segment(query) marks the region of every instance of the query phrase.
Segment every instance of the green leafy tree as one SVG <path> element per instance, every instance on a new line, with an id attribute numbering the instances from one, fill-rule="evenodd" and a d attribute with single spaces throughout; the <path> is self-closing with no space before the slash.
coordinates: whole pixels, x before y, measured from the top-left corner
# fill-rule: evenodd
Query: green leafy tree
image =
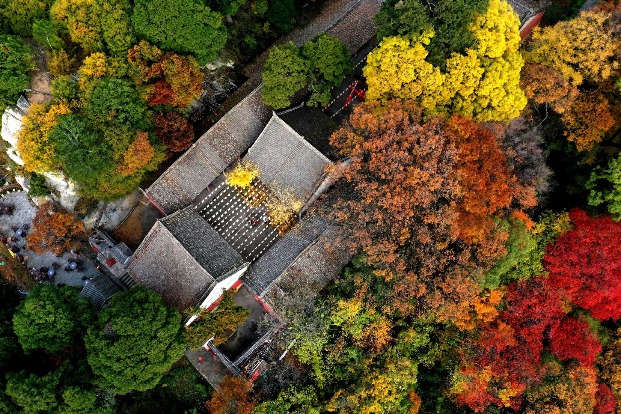
<path id="1" fill-rule="evenodd" d="M 8 372 L 12 366 L 16 365 L 16 361 L 21 353 L 21 348 L 13 329 L 12 317 L 19 302 L 19 294 L 17 289 L 7 284 L 0 284 L 0 372 Z M 0 401 L 0 413 L 3 412 L 1 408 L 2 404 Z M 2 384 L 0 381 L 0 390 L 2 390 Z"/>
<path id="2" fill-rule="evenodd" d="M 281 392 L 275 400 L 267 401 L 257 405 L 253 410 L 253 414 L 285 414 L 294 412 L 301 414 L 319 414 L 321 411 L 318 406 L 318 400 L 315 389 L 311 386 L 297 390 L 294 386 Z"/>
<path id="3" fill-rule="evenodd" d="M 134 391 L 144 391 L 155 387 L 162 377 L 183 354 L 185 347 L 180 333 L 181 323 L 181 315 L 174 309 L 166 306 L 158 294 L 141 287 L 136 287 L 128 291 L 120 293 L 113 297 L 109 306 L 100 313 L 97 321 L 89 328 L 85 339 L 89 363 L 93 371 L 99 378 L 103 387 L 118 394 L 124 394 Z"/>
<path id="4" fill-rule="evenodd" d="M 596 207 L 600 206 L 605 207 L 608 212 L 617 220 L 621 219 L 621 154 L 610 160 L 606 168 L 597 167 L 591 174 L 590 178 L 586 185 L 587 188 L 590 192 L 588 200 L 588 204 Z"/>
<path id="5" fill-rule="evenodd" d="M 130 15 L 132 7 L 129 0 L 105 0 L 93 1 L 71 0 L 55 0 L 49 12 L 53 20 L 60 23 L 68 32 L 73 42 L 77 43 L 88 53 L 107 50 L 113 55 L 122 57 L 134 42 L 134 35 L 131 24 Z"/>
<path id="6" fill-rule="evenodd" d="M 66 102 L 70 102 L 76 100 L 78 97 L 80 92 L 78 83 L 69 75 L 61 75 L 55 77 L 52 81 L 51 86 L 53 95 L 55 100 Z"/>
<path id="7" fill-rule="evenodd" d="M 49 20 L 36 20 L 32 26 L 32 37 L 38 42 L 53 50 L 58 50 L 64 47 L 65 43 L 59 35 L 59 27 Z"/>
<path id="8" fill-rule="evenodd" d="M 125 57 L 128 49 L 135 43 L 135 36 L 131 22 L 132 2 L 128 0 L 101 0 L 93 3 L 96 5 L 96 12 L 100 17 L 100 30 L 109 52 L 114 56 Z"/>
<path id="9" fill-rule="evenodd" d="M 541 275 L 546 273 L 542 262 L 548 245 L 552 243 L 562 234 L 571 229 L 571 222 L 567 213 L 556 213 L 545 211 L 537 222 L 529 226 L 520 220 L 512 220 L 508 239 L 506 243 L 507 255 L 499 259 L 493 267 L 483 274 L 480 284 L 483 288 L 494 289 L 501 284 L 506 284 L 532 276 Z"/>
<path id="10" fill-rule="evenodd" d="M 80 299 L 76 291 L 70 288 L 57 288 L 50 285 L 37 285 L 27 296 L 19 306 L 13 318 L 13 328 L 23 349 L 27 351 L 41 349 L 51 353 L 56 353 L 74 344 L 82 335 L 92 315 L 89 305 L 86 301 Z"/>
<path id="11" fill-rule="evenodd" d="M 101 134 L 91 128 L 88 121 L 72 114 L 59 117 L 58 123 L 49 134 L 49 140 L 52 145 L 66 175 L 81 184 L 91 184 L 98 181 L 102 172 L 112 169 L 113 164 L 111 147 L 103 138 Z"/>
<path id="12" fill-rule="evenodd" d="M 283 108 L 291 105 L 291 99 L 295 93 L 308 85 L 308 77 L 310 69 L 306 60 L 301 56 L 297 47 L 291 42 L 281 46 L 276 46 L 271 49 L 268 57 L 264 65 L 262 74 L 263 86 L 261 90 L 262 97 L 265 103 L 271 106 L 275 109 Z"/>
<path id="13" fill-rule="evenodd" d="M 240 7 L 244 6 L 246 4 L 246 0 L 212 0 L 210 1 L 206 1 L 206 4 L 213 10 L 225 16 L 232 16 L 236 14 Z"/>
<path id="14" fill-rule="evenodd" d="M 324 106 L 329 102 L 331 88 L 338 85 L 344 80 L 346 76 L 351 74 L 353 70 L 349 50 L 341 41 L 334 37 L 326 34 L 323 34 L 304 44 L 301 49 L 301 54 L 306 60 L 311 69 L 311 74 L 310 87 L 313 92 L 309 100 L 309 104 L 318 103 Z"/>
<path id="15" fill-rule="evenodd" d="M 14 403 L 23 408 L 25 413 L 50 413 L 55 411 L 58 406 L 58 402 L 56 398 L 56 390 L 59 384 L 60 376 L 58 372 L 55 372 L 41 376 L 22 371 L 18 373 L 11 373 L 7 374 L 6 394 L 12 399 Z"/>
<path id="16" fill-rule="evenodd" d="M 100 83 L 94 88 L 89 104 L 89 112 L 92 118 L 97 122 L 104 124 L 108 122 L 119 126 L 124 125 L 133 126 L 137 129 L 144 129 L 147 125 L 145 118 L 147 110 L 147 106 L 142 100 L 131 81 L 125 78 L 112 78 L 108 77 L 102 79 Z"/>
<path id="17" fill-rule="evenodd" d="M 53 0 L 0 0 L 0 33 L 9 33 L 26 37 L 31 36 L 33 23 L 37 20 L 46 18 L 50 6 Z"/>
<path id="18" fill-rule="evenodd" d="M 502 222 L 500 227 L 504 230 L 509 230 L 509 237 L 506 243 L 507 254 L 498 260 L 495 265 L 484 274 L 480 282 L 481 288 L 492 289 L 496 289 L 502 282 L 502 276 L 505 275 L 519 263 L 527 260 L 532 252 L 537 246 L 537 242 L 522 220 L 511 220 Z"/>
<path id="19" fill-rule="evenodd" d="M 163 49 L 176 51 L 182 53 L 193 53 L 202 66 L 216 59 L 226 42 L 226 30 L 222 22 L 222 16 L 215 12 L 200 2 L 193 0 L 136 0 L 132 19 L 134 27 L 138 35 L 143 38 Z"/>
<path id="20" fill-rule="evenodd" d="M 293 20 L 297 13 L 294 0 L 270 0 L 268 9 L 266 15 L 269 23 L 273 25 L 282 33 L 287 33 L 293 30 Z"/>
<path id="21" fill-rule="evenodd" d="M 9 105 L 15 105 L 20 93 L 25 89 L 29 87 L 29 81 L 28 72 L 34 68 L 33 55 L 29 47 L 17 36 L 5 35 L 0 34 L 0 113 Z"/>
<path id="22" fill-rule="evenodd" d="M 62 400 L 60 412 L 64 414 L 111 414 L 114 412 L 113 408 L 107 406 L 97 399 L 97 395 L 94 391 L 81 388 L 83 387 L 72 386 L 70 387 L 66 387 L 62 392 Z"/>
<path id="23" fill-rule="evenodd" d="M 214 343 L 218 345 L 224 342 L 237 328 L 241 324 L 248 318 L 250 311 L 234 303 L 234 299 L 235 295 L 228 291 L 226 291 L 216 309 L 210 310 L 201 310 L 199 317 L 195 322 L 186 329 L 185 336 L 187 344 L 192 350 L 201 347 L 210 337 L 215 336 Z"/>
<path id="24" fill-rule="evenodd" d="M 46 183 L 44 176 L 36 173 L 31 173 L 29 182 L 30 186 L 28 192 L 31 197 L 47 196 L 47 195 L 51 194 L 50 190 Z"/>

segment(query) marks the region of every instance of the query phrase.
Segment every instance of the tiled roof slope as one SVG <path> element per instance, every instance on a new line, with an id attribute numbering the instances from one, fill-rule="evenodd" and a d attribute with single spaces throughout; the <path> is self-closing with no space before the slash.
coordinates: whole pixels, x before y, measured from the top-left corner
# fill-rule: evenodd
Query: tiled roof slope
<path id="1" fill-rule="evenodd" d="M 95 308 L 101 309 L 107 302 L 113 296 L 120 291 L 119 287 L 105 274 L 102 274 L 90 280 L 86 281 L 80 295 L 89 299 Z"/>
<path id="2" fill-rule="evenodd" d="M 283 188 L 291 191 L 304 201 L 311 196 L 318 182 L 324 174 L 325 167 L 330 161 L 280 118 L 274 114 L 249 151 L 245 159 L 256 166 L 260 172 L 261 181 L 270 186 Z"/>
<path id="3" fill-rule="evenodd" d="M 293 263 L 288 266 L 285 271 L 274 280 L 260 296 L 275 309 L 274 310 L 285 317 L 298 313 L 312 302 L 315 296 L 332 280 L 339 276 L 343 268 L 351 259 L 351 255 L 343 243 L 339 243 L 343 236 L 341 227 L 331 226 L 312 244 L 299 254 Z"/>
<path id="4" fill-rule="evenodd" d="M 242 257 L 226 243 L 191 206 L 156 222 L 133 256 L 128 265 L 128 273 L 140 284 L 160 293 L 166 302 L 181 309 L 194 306 L 207 289 L 221 276 L 243 263 Z"/>
<path id="5" fill-rule="evenodd" d="M 372 18 L 380 11 L 381 2 L 376 0 L 362 0 L 344 16 L 332 27 L 326 32 L 337 38 L 346 45 L 352 54 L 362 47 L 368 41 L 375 36 L 377 29 L 375 24 Z"/>
<path id="6" fill-rule="evenodd" d="M 190 205 L 196 196 L 232 162 L 253 143 L 269 119 L 271 111 L 262 103 L 259 86 L 227 113 L 211 128 L 203 135 L 149 187 L 147 191 L 165 212 L 169 213 Z"/>
<path id="7" fill-rule="evenodd" d="M 184 309 L 195 305 L 204 291 L 215 282 L 214 277 L 205 270 L 159 220 L 154 225 L 132 257 L 128 265 L 128 272 L 138 284 L 142 285 L 161 294 L 166 303 Z"/>
<path id="8" fill-rule="evenodd" d="M 300 254 L 320 237 L 330 226 L 328 222 L 320 218 L 307 216 L 295 226 L 284 236 L 277 242 L 260 258 L 253 264 L 243 277 L 244 283 L 248 284 L 260 297 L 276 279 L 287 270 Z"/>
<path id="9" fill-rule="evenodd" d="M 240 266 L 244 263 L 244 259 L 221 237 L 193 207 L 188 207 L 162 219 L 161 222 L 199 264 L 210 274 L 216 279 L 228 272 Z"/>

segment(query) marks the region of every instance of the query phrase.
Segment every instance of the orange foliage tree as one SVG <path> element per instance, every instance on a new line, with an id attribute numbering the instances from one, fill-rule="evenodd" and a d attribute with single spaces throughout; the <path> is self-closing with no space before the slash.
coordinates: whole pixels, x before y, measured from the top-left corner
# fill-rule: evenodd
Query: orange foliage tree
<path id="1" fill-rule="evenodd" d="M 458 224 L 458 229 L 460 237 L 470 243 L 483 241 L 485 235 L 494 229 L 495 225 L 493 217 L 514 203 L 526 208 L 536 206 L 535 188 L 521 186 L 516 176 L 509 168 L 507 158 L 493 133 L 481 125 L 464 118 L 454 116 L 448 121 L 448 132 L 455 140 L 458 150 L 458 155 L 456 169 L 457 176 L 461 185 L 462 195 L 458 208 L 459 213 Z"/>
<path id="2" fill-rule="evenodd" d="M 255 405 L 254 401 L 250 398 L 248 394 L 251 388 L 250 383 L 243 379 L 229 376 L 223 382 L 219 391 L 215 392 L 211 400 L 205 404 L 211 414 L 251 414 Z"/>
<path id="3" fill-rule="evenodd" d="M 559 72 L 554 69 L 544 65 L 536 63 L 528 63 L 523 68 L 521 74 L 521 86 L 527 98 L 532 100 L 538 104 L 549 104 L 554 111 L 560 114 L 564 113 L 572 104 L 577 97 L 579 93 L 578 89 L 563 77 Z"/>
<path id="4" fill-rule="evenodd" d="M 149 165 L 157 165 L 161 160 L 155 160 L 156 152 L 149 140 L 149 133 L 140 130 L 136 135 L 134 142 L 130 144 L 123 156 L 122 162 L 118 167 L 118 172 L 122 175 L 126 176 L 134 174 L 142 169 L 149 169 Z"/>
<path id="5" fill-rule="evenodd" d="M 617 124 L 618 112 L 600 92 L 592 92 L 590 93 L 582 93 L 562 115 L 562 120 L 565 126 L 567 139 L 575 144 L 578 151 L 586 151 L 591 150 L 593 146 L 601 142 L 613 129 Z"/>
<path id="6" fill-rule="evenodd" d="M 390 275 L 399 275 L 394 282 L 394 305 L 406 314 L 423 309 L 433 312 L 441 320 L 452 319 L 458 313 L 470 314 L 472 310 L 467 303 L 478 295 L 479 290 L 473 277 L 479 268 L 486 268 L 505 251 L 506 234 L 500 234 L 492 215 L 503 216 L 520 207 L 528 207 L 534 204 L 534 191 L 518 184 L 493 133 L 474 122 L 457 116 L 449 119 L 434 117 L 424 122 L 421 117 L 422 110 L 412 102 L 392 102 L 385 108 L 374 102 L 358 106 L 350 118 L 350 125 L 332 135 L 331 142 L 342 154 L 352 158 L 352 165 L 343 172 L 347 184 L 352 186 L 356 197 L 352 200 L 341 200 L 338 204 L 337 217 L 353 225 L 355 246 L 362 246 L 372 265 L 391 269 Z"/>
<path id="7" fill-rule="evenodd" d="M 50 251 L 56 255 L 60 255 L 64 252 L 78 246 L 81 238 L 85 237 L 85 231 L 83 223 L 75 217 L 70 214 L 61 211 L 60 208 L 49 202 L 39 207 L 35 216 L 31 232 L 27 238 L 27 247 L 37 253 L 43 253 L 46 251 Z"/>

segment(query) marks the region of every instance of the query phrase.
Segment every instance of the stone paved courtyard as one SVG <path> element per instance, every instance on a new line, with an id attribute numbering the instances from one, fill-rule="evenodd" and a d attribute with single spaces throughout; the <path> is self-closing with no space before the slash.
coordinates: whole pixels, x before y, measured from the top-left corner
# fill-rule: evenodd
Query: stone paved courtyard
<path id="1" fill-rule="evenodd" d="M 14 228 L 22 228 L 25 224 L 28 228 L 26 236 L 30 230 L 37 209 L 28 198 L 27 193 L 23 191 L 19 191 L 6 195 L 0 199 L 0 204 L 3 205 L 13 206 L 13 215 L 0 215 L 0 234 L 5 237 L 11 237 L 17 240 L 14 245 L 20 248 L 19 254 L 23 255 L 26 259 L 26 263 L 29 269 L 51 268 L 54 262 L 59 265 L 53 280 L 55 284 L 64 284 L 69 286 L 82 287 L 85 281 L 82 277 L 91 278 L 97 276 L 99 273 L 94 264 L 82 255 L 77 260 L 79 264 L 78 269 L 71 271 L 65 271 L 65 266 L 67 266 L 70 260 L 76 260 L 76 255 L 70 252 L 65 252 L 60 258 L 49 252 L 42 254 L 37 254 L 30 250 L 26 250 L 24 247 L 26 243 L 25 237 L 16 237 Z"/>

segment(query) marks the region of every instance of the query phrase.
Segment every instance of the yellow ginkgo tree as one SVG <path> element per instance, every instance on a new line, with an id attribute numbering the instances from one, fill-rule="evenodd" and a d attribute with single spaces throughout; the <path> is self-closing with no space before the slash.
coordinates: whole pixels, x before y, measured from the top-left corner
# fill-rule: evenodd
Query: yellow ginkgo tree
<path id="1" fill-rule="evenodd" d="M 504 0 L 491 0 L 486 13 L 476 15 L 469 29 L 475 39 L 475 47 L 467 49 L 464 54 L 453 53 L 446 63 L 446 68 L 444 72 L 425 60 L 427 56 L 426 46 L 434 35 L 432 31 L 413 38 L 398 36 L 385 38 L 377 49 L 369 55 L 364 71 L 368 85 L 367 99 L 383 101 L 395 98 L 414 99 L 429 113 L 454 113 L 474 118 L 479 121 L 505 121 L 517 117 L 526 104 L 526 99 L 519 85 L 520 71 L 524 63 L 520 53 L 519 18 Z"/>

